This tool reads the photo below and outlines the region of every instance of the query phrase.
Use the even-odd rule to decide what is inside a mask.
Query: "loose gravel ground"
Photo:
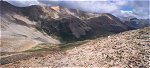
[[[53,54],[49,54],[42,57],[32,57],[32,58],[28,60],[24,60],[20,61],[17,63],[12,63],[3,65],[1,66],[5,68],[7,67],[11,68],[16,67],[48,67],[52,68],[69,67],[86,67],[105,68],[149,68],[150,66],[150,27],[146,27],[146,28],[129,31],[124,32],[106,37],[96,38],[98,39],[92,40],[90,41],[72,49],[70,49],[64,52],[58,51],[60,52],[54,52]]]

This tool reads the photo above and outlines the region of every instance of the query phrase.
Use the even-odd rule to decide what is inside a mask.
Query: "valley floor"
[[[54,68],[67,67],[88,67],[107,68],[149,68],[150,66],[150,27],[148,27],[144,28],[135,30],[128,31],[113,35],[112,35],[108,37],[103,37],[92,40],[73,48],[74,49],[69,49],[65,51],[59,51],[53,52],[49,54],[46,54],[41,57],[34,56],[31,58],[27,60],[22,60],[15,63],[11,63],[3,65],[1,65],[2,68],[6,68],[23,67],[50,67]]]

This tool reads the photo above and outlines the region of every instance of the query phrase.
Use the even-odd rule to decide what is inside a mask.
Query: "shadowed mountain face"
[[[128,29],[129,30],[141,28],[150,26],[150,20],[148,19],[140,19],[133,17],[125,17],[121,19],[124,25],[126,25],[126,26]]]
[[[29,17],[30,20],[33,20],[39,23],[37,24],[40,24],[40,27],[37,27],[50,35],[56,35],[62,38],[62,40],[68,41],[69,40],[74,39],[72,40],[84,38],[86,37],[98,35],[104,32],[111,32],[113,33],[125,31],[127,29],[126,26],[124,26],[120,20],[114,16],[110,14],[104,13],[106,14],[100,14],[88,13],[75,9],[71,9],[55,6],[58,9],[52,9],[55,7],[39,6],[31,6],[29,7],[21,8],[24,14]]]
[[[23,27],[24,27],[28,28],[23,30],[26,31],[30,31],[26,29],[30,29],[32,28],[36,30],[41,34],[45,33],[46,34],[50,36],[55,36],[60,39],[64,41],[76,40],[80,40],[81,38],[86,39],[84,38],[91,37],[97,35],[104,34],[106,31],[106,33],[111,32],[113,33],[120,32],[127,30],[126,26],[124,26],[120,20],[114,16],[110,14],[104,13],[106,14],[97,14],[84,12],[76,9],[62,8],[64,7],[55,6],[51,7],[47,6],[41,6],[35,5],[27,7],[16,7],[6,2],[1,1],[1,15],[2,20],[5,20],[5,23],[1,22],[4,27],[1,29],[6,29],[2,32],[8,31],[8,33],[13,33],[21,35],[24,35],[28,37],[30,35],[26,35],[27,32],[23,32],[22,31]],[[11,24],[14,24],[20,26],[13,30],[15,30],[16,31],[9,31],[9,28],[6,26],[12,26]],[[22,30],[20,32],[16,30]],[[10,23],[10,24],[6,24],[6,23]],[[31,36],[30,32],[28,32]],[[33,37],[32,35],[30,38]]]
[[[107,33],[116,33],[124,31],[128,29],[126,25],[125,25],[116,17],[112,15],[107,13],[101,14],[89,13],[75,9],[64,8],[59,6],[55,6],[51,7],[47,6],[41,6],[35,5],[27,7],[16,7],[6,2],[0,1],[1,7],[0,5],[1,11],[1,17],[2,21],[1,23],[2,29],[1,27],[2,33],[2,37],[3,35],[12,36],[20,36],[16,38],[24,37],[28,37],[27,38],[32,40],[32,39],[37,41],[37,40],[41,42],[57,43],[59,41],[51,37],[57,37],[57,39],[65,41],[78,40],[85,39],[91,37],[96,36]]]

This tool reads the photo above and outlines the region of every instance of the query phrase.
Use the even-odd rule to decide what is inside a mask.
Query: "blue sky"
[[[133,8],[129,6],[124,6],[120,9],[123,10],[127,11],[131,11],[135,8]]]
[[[34,5],[47,5],[52,6],[57,5],[69,8],[79,9],[85,11],[90,12],[105,13],[110,13],[116,16],[121,17],[126,17],[131,16],[139,18],[143,18],[145,19],[150,17],[149,11],[150,11],[149,7],[150,7],[149,5],[150,1],[148,0],[3,0],[6,1],[16,6],[22,7]]]

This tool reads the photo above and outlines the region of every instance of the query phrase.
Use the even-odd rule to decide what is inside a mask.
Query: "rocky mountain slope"
[[[94,32],[96,34],[100,34],[96,32],[114,32],[119,32],[127,30],[126,26],[123,25],[121,21],[119,21],[119,19],[114,16],[110,14],[94,14],[92,15],[88,13],[74,9],[70,9],[57,6],[51,7],[44,6],[40,6],[34,5],[36,6],[31,6],[23,8],[21,8],[25,15],[25,16],[29,16],[29,19],[32,20],[37,21],[40,26],[38,28],[42,30],[50,35],[55,35],[61,37],[62,39],[67,41],[73,39],[73,40],[81,38],[85,36],[91,36],[89,35],[91,31],[97,29],[102,29]],[[66,35],[69,38],[68,40],[66,37]],[[118,27],[121,30],[117,30]],[[105,30],[103,31],[102,30],[103,28]],[[35,13],[32,13],[33,12]]]
[[[36,57],[38,56],[33,57],[28,60],[23,60],[16,63],[6,64],[7,65],[2,65],[2,67],[50,67],[54,68],[67,67],[87,67],[106,68],[148,68],[150,67],[149,63],[150,59],[150,27],[148,27],[144,28],[130,31],[123,32],[118,34],[111,35],[107,37],[103,37],[92,40],[89,41],[77,47],[75,47],[72,49],[66,50],[65,52],[61,51],[55,51],[51,54],[44,55],[43,57]],[[41,54],[43,54],[42,52]]]
[[[0,1],[0,8],[1,12],[0,10],[1,28],[1,51],[4,52],[2,51],[6,52],[4,51],[10,52],[19,51],[23,51],[28,49],[38,44],[43,42],[48,43],[59,44],[60,42],[58,40],[54,39],[46,34],[47,33],[43,33],[36,29],[36,22],[35,22],[31,20],[30,20],[25,16],[24,15],[19,8],[12,5],[6,2],[4,2]]]
[[[62,41],[66,41],[65,42],[81,40],[93,37],[93,36],[97,36],[105,34],[109,34],[121,32],[127,30],[127,27],[124,25],[122,23],[118,18],[110,14],[104,13],[106,14],[102,14],[86,13],[86,12],[75,9],[71,9],[58,6],[51,6],[53,7],[47,6],[42,6],[36,5],[25,7],[17,7],[10,4],[6,2],[2,1],[0,1],[1,15],[0,13],[1,21],[1,40],[2,42],[1,47],[2,47],[1,51],[23,51],[40,43],[46,43],[59,44],[61,40]],[[31,46],[27,47],[29,46],[27,45],[33,45]],[[17,49],[22,49],[20,50],[15,50]],[[16,42],[21,41],[18,43]]]
[[[1,49],[2,47],[1,51],[23,51],[27,49],[40,43],[46,43],[59,44],[60,42],[60,40],[65,41],[72,41],[84,39],[97,35],[100,35],[106,33],[111,33],[119,32],[127,30],[126,26],[123,25],[121,21],[119,21],[119,19],[114,16],[110,14],[97,14],[87,13],[76,9],[62,8],[64,7],[55,6],[51,7],[47,6],[43,6],[35,5],[27,7],[17,7],[10,4],[6,2],[2,1],[0,1],[0,8],[1,16],[0,14],[1,20],[1,42],[2,40]],[[20,43],[16,43],[19,41],[20,41]],[[30,45],[32,45],[33,46],[28,46]],[[25,46],[25,49],[21,49],[24,48]],[[10,48],[7,47],[11,46],[10,47]]]
[[[65,67],[90,67],[113,68],[149,68],[150,46],[150,27],[143,28],[146,24],[142,24],[148,21],[147,20],[143,21],[135,18],[127,20],[127,22],[121,21],[116,17],[111,14],[105,13],[100,14],[94,13],[89,13],[75,9],[66,8],[59,6],[46,6],[34,5],[26,7],[17,7],[3,1],[0,1],[0,13],[1,37],[0,42],[1,40],[0,48],[1,54],[0,59],[1,57],[0,63],[1,63],[0,67],[4,68],[25,67],[52,67],[56,68]],[[137,29],[137,30],[133,30],[129,31],[128,30],[132,29]],[[138,29],[137,28],[142,28]]]

